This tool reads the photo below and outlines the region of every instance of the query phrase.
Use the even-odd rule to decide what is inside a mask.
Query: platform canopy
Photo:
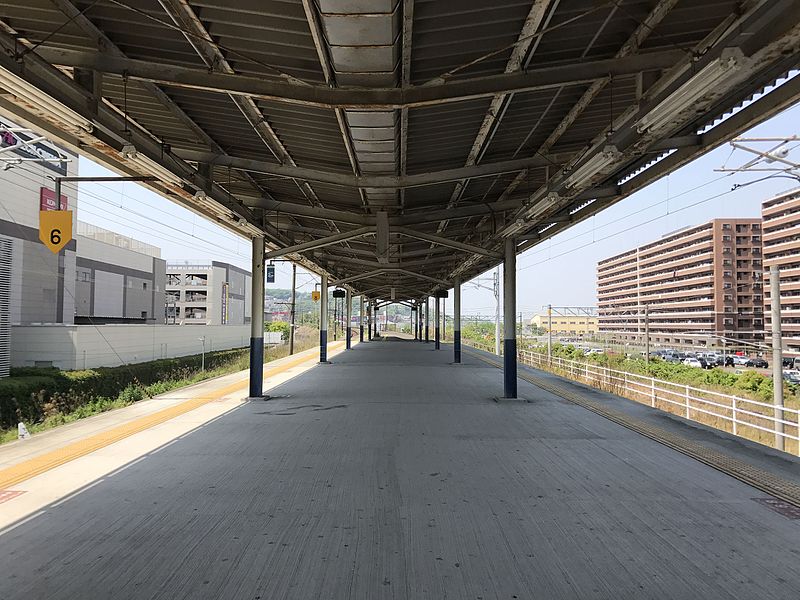
[[[0,14],[0,111],[125,175],[156,175],[151,188],[245,236],[266,235],[269,257],[285,256],[373,298],[416,299],[499,264],[505,239],[516,238],[519,252],[594,214],[799,100],[800,77],[762,94],[800,64],[800,0],[316,0],[21,0],[5,3]]]

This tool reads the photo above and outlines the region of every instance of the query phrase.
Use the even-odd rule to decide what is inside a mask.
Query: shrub
[[[200,354],[121,366],[72,371],[63,371],[53,368],[28,368],[12,369],[11,377],[0,379],[0,428],[15,427],[18,422],[35,423],[58,414],[67,414],[101,399],[120,399],[124,403],[135,402],[145,397],[166,391],[162,382],[188,379],[199,372],[201,363]],[[248,362],[249,351],[240,349],[206,353],[206,371],[222,368],[238,367]],[[152,392],[148,387],[155,385]]]

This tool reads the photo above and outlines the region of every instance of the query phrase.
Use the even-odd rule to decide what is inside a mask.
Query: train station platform
[[[796,599],[800,583],[800,519],[761,490],[558,394],[551,379],[536,386],[523,376],[519,382],[520,401],[495,402],[503,377],[496,367],[469,351],[461,365],[452,365],[452,352],[416,341],[391,338],[362,344],[332,357],[332,363],[304,370],[270,390],[273,399],[241,402],[113,474],[5,529],[0,538],[0,599],[93,598],[379,599],[612,598]],[[800,479],[796,461],[767,451],[754,469],[796,485]],[[714,444],[713,451],[737,453],[737,446],[703,428],[691,428],[692,442]],[[743,444],[736,460],[756,458],[754,446]]]

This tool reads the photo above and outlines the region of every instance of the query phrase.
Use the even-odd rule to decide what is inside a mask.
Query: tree
[[[284,341],[288,341],[290,333],[290,324],[286,322],[282,321],[273,321],[265,324],[265,331],[270,332],[281,332],[281,339]]]

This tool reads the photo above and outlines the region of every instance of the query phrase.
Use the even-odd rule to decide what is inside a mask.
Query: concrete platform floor
[[[81,598],[379,599],[610,598],[797,599],[800,588],[800,520],[791,520],[755,500],[764,493],[520,380],[520,393],[533,402],[497,404],[490,399],[502,388],[501,372],[470,356],[459,366],[449,364],[452,353],[412,341],[368,342],[285,383],[273,392],[288,397],[246,403],[169,446],[6,533],[0,539],[0,599]]]

